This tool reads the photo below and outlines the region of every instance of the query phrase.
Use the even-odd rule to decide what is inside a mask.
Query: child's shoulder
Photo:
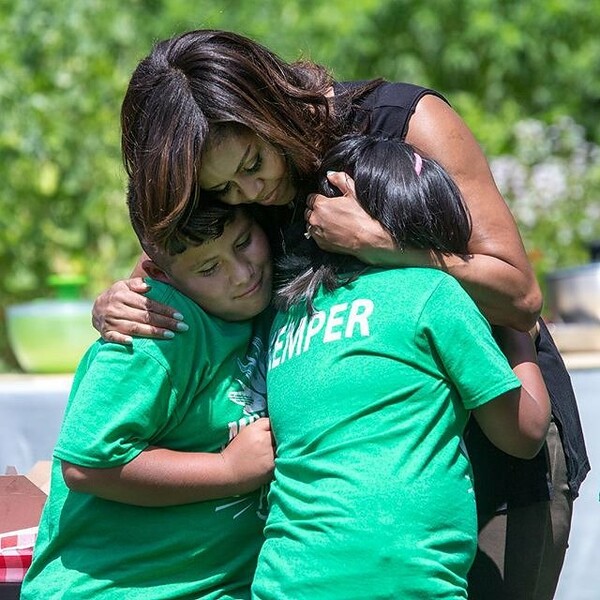
[[[359,293],[372,298],[381,304],[388,304],[392,307],[402,306],[403,310],[418,313],[426,308],[435,310],[441,306],[448,305],[467,307],[471,305],[472,301],[468,294],[456,279],[449,274],[438,269],[422,267],[403,267],[401,268],[383,268],[371,269],[358,279],[358,287],[350,293],[354,294]]]
[[[195,312],[205,313],[195,302],[171,285],[151,278],[146,278],[145,281],[151,287],[146,294],[149,298],[178,310],[185,308],[189,308]]]
[[[146,278],[146,282],[150,285],[150,289],[147,293],[148,297],[155,301],[168,306],[183,315],[185,321],[189,326],[193,323],[198,327],[212,327],[216,324],[222,324],[222,320],[208,313],[203,309],[193,300],[171,285],[166,283],[149,278]]]
[[[187,338],[180,342],[189,344],[191,336],[207,343],[223,341],[227,340],[236,343],[248,336],[253,327],[251,321],[226,321],[207,312],[194,301],[171,285],[151,279],[146,279],[151,287],[147,295],[154,300],[170,307],[181,314],[185,323],[188,327],[183,336],[176,335],[174,339]]]
[[[461,290],[462,288],[456,279],[451,275],[439,269],[424,267],[402,267],[398,268],[377,268],[369,269],[360,279],[369,285],[384,286],[379,289],[390,291],[401,289],[405,292],[409,284],[413,291],[419,291],[422,293],[427,293],[441,286],[444,288]]]

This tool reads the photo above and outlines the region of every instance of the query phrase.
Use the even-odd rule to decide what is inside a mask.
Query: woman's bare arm
[[[458,185],[471,214],[473,230],[468,249],[474,255],[470,260],[454,262],[448,266],[448,271],[456,277],[479,303],[493,323],[512,326],[522,331],[528,331],[538,318],[542,302],[541,293],[525,251],[515,222],[493,179],[487,160],[470,130],[453,109],[437,96],[427,95],[421,99],[409,126],[407,141],[442,164]]]
[[[322,248],[332,251],[351,253],[370,263],[392,266],[429,266],[445,270],[457,278],[475,301],[490,322],[526,331],[532,327],[539,316],[542,300],[539,287],[523,246],[515,221],[496,186],[484,154],[467,126],[444,101],[434,95],[426,95],[419,102],[410,123],[406,141],[443,165],[459,186],[472,217],[473,230],[469,245],[469,257],[414,250],[399,251],[379,223],[365,214],[355,201],[352,182],[343,173],[336,173],[329,179],[345,194],[343,198],[330,199],[317,195],[311,198],[312,211],[309,216],[309,222],[315,229],[313,236]]]

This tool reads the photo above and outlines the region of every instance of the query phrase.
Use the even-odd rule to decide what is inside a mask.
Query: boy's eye
[[[252,240],[252,237],[250,233],[249,233],[237,243],[236,246],[239,249],[243,249],[249,246]]]
[[[197,271],[198,275],[202,276],[203,277],[209,276],[215,273],[217,269],[218,265],[216,264],[211,266]]]

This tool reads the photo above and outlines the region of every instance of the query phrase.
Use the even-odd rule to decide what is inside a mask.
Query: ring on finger
[[[310,239],[312,235],[313,229],[312,225],[309,224],[304,234],[304,236],[306,239]]]

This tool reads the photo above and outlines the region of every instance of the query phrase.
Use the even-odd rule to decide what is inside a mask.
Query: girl
[[[543,445],[550,418],[549,400],[535,361],[535,350],[528,334],[513,332],[513,340],[519,349],[514,355],[525,385],[521,385],[493,338],[487,321],[454,278],[438,270],[420,268],[384,269],[369,267],[352,257],[326,252],[302,234],[286,241],[287,252],[282,261],[276,303],[280,310],[271,331],[267,385],[271,425],[278,446],[275,473],[269,496],[270,509],[253,588],[253,598],[268,599],[467,598],[467,574],[476,552],[477,524],[471,472],[461,439],[470,411],[489,439],[506,453],[531,459]],[[343,171],[353,178],[359,205],[383,226],[399,247],[428,248],[465,255],[471,226],[458,189],[440,166],[400,140],[361,136],[344,139],[325,156],[319,180],[324,196],[339,196],[326,177],[327,170]]]

